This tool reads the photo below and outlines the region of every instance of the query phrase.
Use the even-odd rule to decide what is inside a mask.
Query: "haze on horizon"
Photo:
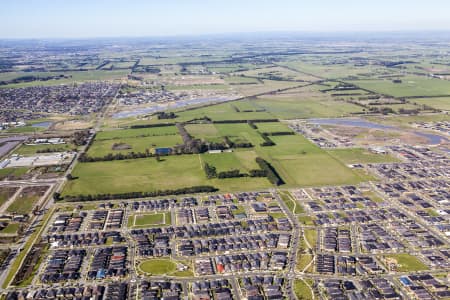
[[[214,34],[225,33],[283,31],[326,32],[391,31],[450,31],[450,2],[443,0],[391,0],[367,1],[345,0],[340,1],[330,0],[309,1],[297,0],[281,0],[277,1],[261,0],[235,0],[219,1],[183,0],[151,1],[135,0],[126,1],[112,0],[80,0],[74,1],[28,0],[3,1],[0,13],[1,24],[0,29],[0,38],[69,38],[161,36]]]

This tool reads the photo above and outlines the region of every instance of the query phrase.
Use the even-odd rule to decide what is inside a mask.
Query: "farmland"
[[[391,80],[364,80],[350,81],[351,83],[368,90],[375,91],[375,92],[396,97],[434,96],[443,96],[450,95],[450,82],[443,80],[432,78],[428,78],[416,76],[408,76],[404,77],[400,77],[401,83],[395,83]]]
[[[277,136],[270,137],[277,145],[270,147],[259,146],[264,141],[259,132],[245,123],[236,124],[198,124],[186,125],[187,129],[194,137],[210,141],[222,141],[225,136],[234,142],[250,142],[254,147],[248,150],[239,150],[228,153],[172,156],[164,157],[160,162],[152,158],[146,159],[84,163],[78,164],[72,174],[76,179],[68,183],[64,191],[65,195],[86,194],[121,193],[139,191],[151,191],[165,189],[174,189],[202,185],[211,185],[223,191],[241,190],[243,183],[248,188],[267,188],[271,186],[265,178],[249,178],[251,177],[220,179],[216,178],[207,179],[202,166],[207,163],[213,166],[220,172],[236,169],[245,174],[254,169],[258,169],[255,159],[259,156],[269,161],[281,176],[288,186],[309,186],[333,184],[348,184],[357,183],[367,179],[351,170],[334,158],[299,135]],[[170,135],[159,135],[147,136],[148,132],[142,128],[133,133],[144,136],[131,138],[134,129],[108,131],[99,134],[87,153],[92,156],[103,156],[112,152],[110,148],[119,143],[128,145],[132,148],[120,151],[144,152],[151,147],[171,147],[181,142],[181,138],[177,135],[171,135],[173,127],[161,127],[151,129],[152,134],[157,134],[159,129]],[[258,130],[271,132],[280,131],[290,131],[284,124],[275,122],[257,123]],[[130,138],[119,138],[124,135]],[[159,180],[164,177],[164,181]]]
[[[326,151],[331,155],[346,164],[369,163],[381,163],[398,162],[399,160],[387,154],[376,154],[372,153],[367,150],[359,148],[355,148],[351,149],[339,149]]]

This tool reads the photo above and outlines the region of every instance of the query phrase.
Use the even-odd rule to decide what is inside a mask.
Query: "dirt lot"
[[[427,144],[427,139],[423,137],[418,136],[410,132],[397,130],[385,131],[374,129],[370,129],[354,127],[344,126],[327,126],[327,130],[338,136],[346,137],[351,139],[356,145],[367,146],[393,144],[405,143],[412,144]]]
[[[79,120],[71,120],[69,121],[65,121],[57,122],[53,127],[54,130],[79,130],[88,128],[92,126],[92,123],[87,121]]]

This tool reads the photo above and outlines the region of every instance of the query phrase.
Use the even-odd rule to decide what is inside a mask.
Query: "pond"
[[[392,126],[384,125],[362,119],[352,118],[353,119],[348,118],[336,119],[331,118],[329,119],[310,119],[309,123],[321,125],[330,125],[351,126],[371,129],[388,130],[400,130],[402,129]],[[440,135],[431,133],[426,133],[417,131],[413,131],[413,133],[428,140],[427,143],[430,145],[437,145],[444,142],[449,142],[449,139]]]
[[[361,119],[311,119],[310,118],[309,123],[323,125],[334,125],[351,126],[364,128],[375,129],[385,130],[386,129],[395,129],[395,127],[380,124]]]
[[[41,122],[33,124],[30,126],[37,128],[49,128],[52,124],[54,122],[47,121],[43,121],[45,122]]]

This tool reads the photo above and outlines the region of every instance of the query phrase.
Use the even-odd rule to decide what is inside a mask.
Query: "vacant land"
[[[351,149],[338,149],[328,150],[327,152],[334,157],[346,164],[352,164],[363,163],[361,164],[370,163],[382,163],[395,162],[399,162],[399,159],[387,154],[376,154],[369,151],[365,149],[359,148],[353,148]]]
[[[18,187],[0,187],[0,206],[2,206],[10,197],[14,195],[14,194],[18,189]]]
[[[49,187],[43,186],[39,187],[28,187],[23,189],[20,193],[15,199],[13,203],[6,209],[9,212],[20,214],[27,214],[31,213],[31,212],[38,201],[45,193]]]

